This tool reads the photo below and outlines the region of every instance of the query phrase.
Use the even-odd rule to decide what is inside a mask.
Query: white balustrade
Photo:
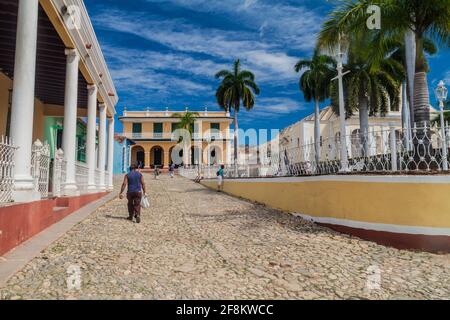
[[[50,167],[51,158],[50,157],[50,147],[47,143],[43,143],[38,140],[33,144],[32,151],[32,159],[31,174],[34,180],[35,191],[40,193],[41,198],[47,198],[49,194]]]
[[[423,124],[421,127],[415,126],[411,133],[391,127],[378,131],[371,130],[368,136],[361,135],[359,130],[341,140],[340,135],[322,140],[319,161],[316,161],[315,152],[315,145],[313,141],[296,148],[288,149],[283,149],[276,153],[272,153],[268,156],[263,154],[258,164],[226,165],[224,175],[228,178],[263,177],[302,176],[339,174],[341,170],[340,152],[342,140],[349,141],[348,149],[348,165],[349,173],[385,173],[400,172],[404,173],[413,172],[442,172],[445,168],[444,163],[449,164],[449,157],[443,158],[443,149],[449,150],[449,139],[442,139],[443,131],[447,136],[450,131],[447,124],[445,131],[434,125]],[[215,178],[219,166],[206,166],[201,168],[201,176],[205,179]],[[198,177],[198,169],[188,167],[179,169],[180,175],[192,179]]]
[[[75,165],[76,171],[76,181],[77,187],[81,194],[86,194],[88,191],[88,178],[89,170],[88,166],[84,163],[78,162],[77,161]]]
[[[52,193],[53,197],[59,197],[63,196],[64,190],[63,192],[63,187],[66,180],[66,162],[64,158],[64,154],[63,150],[60,149],[55,152],[55,158],[53,162],[53,166],[52,189]]]
[[[2,136],[0,140],[0,203],[7,203],[12,201],[12,194],[14,187],[14,165],[15,167],[14,159],[14,155],[17,148],[8,137],[4,137]]]

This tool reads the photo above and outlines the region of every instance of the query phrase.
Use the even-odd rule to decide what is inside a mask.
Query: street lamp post
[[[435,91],[436,97],[439,102],[440,112],[441,135],[442,143],[442,150],[443,166],[443,170],[448,171],[447,149],[447,145],[446,132],[444,118],[444,102],[447,98],[448,93],[448,89],[445,86],[444,81],[441,80],[438,85],[438,86]]]
[[[344,96],[343,85],[343,77],[351,71],[343,72],[343,54],[341,51],[341,44],[339,39],[338,47],[337,62],[337,66],[338,76],[331,81],[338,79],[339,89],[339,97],[340,125],[340,129],[341,135],[340,133],[341,146],[340,150],[341,166],[341,172],[347,172],[349,168],[348,167],[348,155],[347,151],[346,130],[346,117]]]

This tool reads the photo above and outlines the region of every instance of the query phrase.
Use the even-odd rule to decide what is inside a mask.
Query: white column
[[[11,130],[10,134],[14,144],[20,148],[15,151],[15,189],[13,197],[16,202],[30,202],[40,199],[40,194],[34,191],[34,185],[31,173],[31,156],[33,128],[34,104],[36,59],[37,36],[38,14],[38,0],[20,0],[18,12],[16,45],[13,88],[11,122]]]
[[[107,119],[106,114],[106,106],[103,104],[99,104],[99,115],[100,113],[99,122],[99,145],[98,164],[100,172],[100,180],[99,191],[106,191],[105,171],[106,161],[106,123]]]
[[[88,192],[97,192],[97,187],[95,183],[96,156],[96,128],[97,106],[97,97],[98,89],[96,85],[89,85],[87,89],[88,89],[88,111],[87,130],[86,153],[86,159],[87,165],[89,169],[88,180]]]
[[[75,49],[66,49],[67,60],[66,73],[65,92],[64,115],[63,140],[63,150],[66,157],[67,164],[66,175],[66,181],[64,189],[64,194],[67,196],[74,196],[79,195],[79,193],[76,182],[76,137],[77,115],[78,82],[79,64],[79,56]]]
[[[108,122],[109,122],[108,131],[108,158],[107,167],[109,174],[109,181],[106,181],[107,187],[108,185],[108,190],[113,190],[114,187],[113,182],[113,175],[114,169],[113,171],[114,161],[114,134],[115,130],[114,129],[114,125],[115,123],[114,118],[110,118]]]

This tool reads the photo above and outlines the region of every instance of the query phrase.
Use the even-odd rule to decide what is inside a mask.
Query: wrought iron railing
[[[101,180],[101,174],[102,174],[101,170],[97,169],[95,171],[95,184],[98,188],[100,186]]]
[[[0,203],[7,203],[13,201],[12,195],[14,187],[14,165],[15,167],[14,159],[14,155],[17,148],[9,138],[2,136],[0,142]]]
[[[67,163],[64,157],[64,152],[60,149],[55,152],[55,158],[53,161],[53,165],[52,188],[52,193],[53,197],[60,197],[64,195],[64,185],[66,181],[66,169]]]
[[[342,163],[340,158],[342,145],[339,135],[335,137],[323,139],[316,145],[313,141],[295,148],[287,148],[280,146],[272,149],[267,156],[263,151],[256,164],[247,163],[225,166],[225,178],[304,176],[357,173],[424,173],[449,171],[450,163],[449,157],[450,151],[450,129],[447,125],[443,130],[436,125],[432,126],[425,124],[420,127],[415,126],[411,131],[392,128],[376,131],[370,130],[365,134],[359,131],[345,137],[348,163]],[[205,178],[214,178],[219,166],[200,166],[200,177]],[[196,178],[199,174],[199,167],[189,167],[178,170],[180,174],[189,178]]]
[[[75,165],[76,171],[76,179],[77,187],[81,194],[84,194],[88,192],[88,180],[89,170],[88,166],[84,163],[78,162],[77,161]]]
[[[106,171],[105,172],[105,185],[108,190],[110,187],[110,172]]]
[[[34,180],[35,191],[40,193],[41,198],[47,198],[49,194],[50,168],[51,159],[50,154],[50,147],[47,143],[43,143],[38,140],[32,145],[32,157],[31,174]]]

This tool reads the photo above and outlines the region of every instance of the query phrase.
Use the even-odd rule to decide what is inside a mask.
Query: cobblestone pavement
[[[450,255],[438,255],[396,250],[334,232],[289,215],[209,190],[180,177],[173,179],[164,176],[157,180],[147,176],[151,196],[152,208],[143,213],[143,223],[137,224],[127,221],[126,203],[118,199],[101,208],[48,248],[9,281],[7,287],[0,289],[0,297],[4,299],[273,299],[415,299],[450,299]],[[77,283],[77,276],[70,273],[78,269],[81,283]],[[378,274],[381,279],[381,287],[377,288]]]

